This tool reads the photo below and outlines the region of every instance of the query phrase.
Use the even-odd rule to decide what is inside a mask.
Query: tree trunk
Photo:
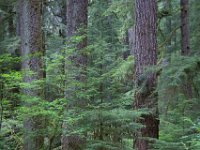
[[[180,15],[181,19],[181,55],[186,56],[190,55],[190,50],[189,33],[189,0],[180,0],[181,16]],[[188,73],[187,71],[187,78],[184,82],[183,80],[182,90],[186,98],[187,99],[189,100],[193,98],[193,91],[191,83],[192,83],[192,78],[189,71]],[[186,103],[185,105],[182,113],[183,115],[184,118],[186,114],[185,115],[186,107]],[[183,134],[185,131],[185,123],[183,119]]]
[[[189,33],[189,0],[180,0],[181,14],[181,44],[181,55],[186,56],[188,56],[190,54],[190,50]],[[191,99],[193,96],[193,92],[192,90],[190,73],[186,74],[188,75],[186,82],[187,83],[184,83],[183,87],[183,91],[187,99]]]
[[[11,37],[15,35],[15,29],[13,19],[14,21],[13,17],[14,18],[13,16],[15,15],[12,15],[13,11],[12,8],[13,10],[12,6],[9,6],[8,8],[8,12],[10,15],[10,17],[8,19],[8,29],[9,37]]]
[[[151,147],[151,142],[148,138],[158,138],[159,130],[158,110],[157,101],[157,94],[155,93],[156,83],[157,78],[154,72],[149,73],[145,73],[145,67],[152,67],[156,65],[157,59],[156,48],[157,50],[156,29],[156,25],[157,15],[156,17],[157,9],[156,0],[136,0],[135,7],[135,16],[134,43],[135,68],[135,81],[136,91],[134,96],[135,100],[134,103],[135,109],[146,108],[151,111],[149,114],[141,115],[142,119],[138,119],[137,122],[145,126],[138,130],[135,135],[135,149],[140,150],[149,150]]]
[[[19,0],[18,7],[18,14],[17,33],[20,37],[21,41],[20,51],[22,59],[21,66],[22,71],[24,71],[24,75],[23,80],[26,83],[31,83],[37,80],[40,80],[44,78],[44,64],[42,58],[44,54],[42,32],[42,2],[37,0]],[[38,116],[27,117],[24,121],[24,131],[25,129],[24,138],[24,150],[38,150],[43,148],[44,141],[44,137],[39,132],[44,126],[44,122],[42,117],[37,115]],[[22,89],[23,94],[29,97],[33,97],[44,98],[44,93],[43,86],[41,86],[41,89],[26,88]],[[26,103],[27,108],[33,105]],[[34,73],[30,75],[30,71]]]
[[[189,40],[189,22],[188,24],[189,16],[189,1],[187,0],[180,0],[181,14],[181,54],[184,55],[189,55],[190,51]]]
[[[164,1],[164,6],[165,10],[168,15],[168,16],[165,17],[166,19],[165,25],[166,29],[166,36],[169,37],[170,37],[172,33],[171,34],[172,30],[172,24],[171,15],[172,11],[171,13],[172,9],[171,11],[172,4],[171,6],[171,1],[167,0]],[[167,41],[166,46],[166,47],[167,53],[173,52],[172,51],[172,38],[171,38]]]
[[[66,18],[65,16],[66,21],[63,21],[66,23],[66,27],[65,34],[67,39],[67,43],[70,45],[72,45],[71,47],[73,50],[74,48],[76,53],[70,56],[68,56],[74,64],[75,66],[81,70],[77,76],[76,75],[76,79],[82,82],[84,82],[86,74],[82,73],[85,72],[87,61],[87,57],[84,53],[83,51],[84,49],[87,45],[87,39],[86,32],[88,20],[88,12],[87,8],[88,4],[88,0],[67,0],[66,3]],[[74,36],[82,36],[80,41],[73,41]],[[65,62],[65,71],[67,75],[67,65]],[[66,91],[65,96],[66,97],[67,97],[68,93]]]
[[[87,56],[82,51],[87,45],[87,38],[86,33],[88,18],[88,9],[87,11],[88,4],[88,0],[67,0],[66,3],[66,18],[65,16],[66,21],[64,21],[66,24],[66,29],[65,33],[67,40],[67,42],[71,45],[73,42],[73,36],[83,36],[83,38],[71,48],[74,48],[77,53],[72,56],[70,56],[72,61],[77,68],[80,68],[80,72],[76,77],[77,80],[84,83],[86,78],[85,70],[86,68],[87,60]],[[62,149],[65,150],[71,150],[69,149],[75,150],[82,149],[84,144],[84,139],[80,139],[82,138],[76,135],[69,136],[63,135],[62,142]],[[63,129],[68,131],[67,127],[67,123],[63,123]],[[66,91],[65,96],[69,98],[69,95],[72,95]],[[65,64],[65,72],[67,75],[67,64]],[[81,105],[83,104],[79,104],[77,105]]]
[[[66,13],[66,24],[67,22],[66,35],[68,39],[76,35],[81,36],[82,36],[86,33],[88,18],[87,20],[88,15],[88,11],[87,8],[88,4],[88,0],[67,0]],[[77,48],[79,51],[87,46],[87,39],[86,36],[83,40],[78,43]],[[83,62],[78,62],[81,63],[85,63]]]

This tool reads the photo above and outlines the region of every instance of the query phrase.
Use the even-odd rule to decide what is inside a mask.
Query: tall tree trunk
[[[87,39],[86,32],[88,20],[88,9],[87,11],[88,4],[88,0],[67,0],[66,3],[66,18],[65,16],[66,21],[64,21],[66,24],[66,28],[65,33],[67,40],[68,44],[72,45],[71,49],[75,49],[76,53],[71,56],[70,57],[71,61],[75,64],[76,67],[80,68],[81,71],[79,75],[76,76],[76,79],[80,81],[84,82],[85,78],[85,74],[82,72],[84,72],[86,68],[87,58],[83,51],[84,49],[87,45]],[[76,42],[73,41],[73,37],[75,36],[83,36],[80,41]],[[65,66],[65,70],[67,70],[67,66]],[[67,95],[67,91],[65,94],[65,98]],[[75,45],[72,44],[76,43],[75,44]]]
[[[151,148],[151,144],[150,140],[144,138],[158,138],[159,128],[158,112],[157,99],[157,94],[155,93],[156,81],[157,80],[156,73],[145,73],[145,68],[155,66],[157,61],[157,56],[156,52],[157,46],[156,33],[157,7],[156,0],[136,0],[135,7],[135,27],[134,31],[135,33],[134,42],[135,70],[135,81],[136,91],[134,97],[134,103],[135,109],[146,108],[152,112],[148,114],[141,115],[142,119],[138,119],[137,122],[141,123],[144,127],[138,130],[135,135],[135,149],[140,150],[148,150]]]
[[[180,0],[181,16],[180,15],[181,19],[181,55],[186,56],[190,55],[190,50],[189,33],[189,0]],[[182,86],[182,89],[184,94],[187,100],[192,99],[193,95],[193,92],[191,82],[192,76],[191,78],[190,72],[187,72],[187,78],[184,82]],[[183,117],[185,117],[186,103],[185,105],[182,113]],[[183,130],[183,134],[185,131],[185,122],[183,119],[183,126],[182,124]]]
[[[189,22],[188,24],[189,16],[189,0],[180,0],[181,14],[181,54],[184,55],[189,55],[190,51],[189,40]]]
[[[13,10],[12,6],[8,6],[8,12],[10,15],[10,17],[8,19],[8,29],[9,37],[11,37],[15,35],[15,29],[13,19],[14,21],[13,17],[14,17],[13,12],[12,8]]]
[[[22,59],[21,68],[24,73],[23,81],[27,83],[31,83],[37,80],[42,80],[44,77],[44,64],[42,58],[44,54],[43,44],[42,27],[42,1],[38,0],[19,0],[18,10],[18,14],[17,33],[20,37],[21,41],[20,51]],[[38,116],[33,116],[29,117],[24,120],[24,131],[25,129],[24,138],[24,150],[38,150],[43,148],[44,141],[44,137],[39,132],[44,126],[44,122],[42,117],[37,115]],[[44,91],[41,85],[41,89],[25,88],[22,90],[25,95],[29,97],[33,97],[44,98]],[[28,104],[24,104],[28,107],[30,107],[33,105]],[[30,71],[34,73],[30,75]]]
[[[181,55],[186,56],[188,56],[190,54],[190,50],[189,33],[189,0],[180,0],[181,14],[181,44]],[[184,83],[183,87],[183,91],[185,94],[187,99],[191,99],[193,94],[191,93],[193,93],[191,83],[190,85],[191,81],[190,82],[191,78],[189,72],[187,75],[188,75],[186,83]]]
[[[171,1],[167,0],[164,1],[164,6],[165,10],[168,14],[168,16],[166,16],[166,20],[165,24],[166,30],[166,36],[169,37],[170,37],[172,33],[171,34],[172,30],[172,26],[171,13],[172,13],[171,10],[172,4],[171,6]],[[171,38],[167,41],[166,45],[167,49],[166,47],[167,50],[167,54],[168,53],[172,51],[172,40]]]
[[[87,20],[88,14],[88,9],[87,11],[88,4],[88,0],[67,0],[66,7],[66,24],[67,22],[66,35],[69,40],[72,37],[76,35],[80,36],[85,35],[85,32],[87,28],[87,26],[88,18]],[[79,51],[87,46],[87,39],[86,36],[83,40],[78,43],[77,48]],[[78,62],[81,63],[85,63],[83,62]],[[80,29],[81,31],[78,30]]]
[[[65,34],[69,44],[71,44],[73,36],[83,36],[83,38],[77,43],[73,47],[78,54],[79,55],[74,54],[76,55],[71,56],[71,60],[72,60],[76,67],[80,68],[80,72],[76,77],[77,80],[84,83],[86,79],[85,69],[86,69],[87,58],[85,54],[81,51],[87,46],[87,39],[86,32],[88,20],[88,9],[87,11],[88,4],[88,0],[67,0],[66,3],[66,18],[65,16],[66,21],[64,21],[66,24],[66,29]],[[84,140],[80,138],[81,137],[75,135],[73,136],[69,136],[63,135],[62,142],[62,148],[65,150],[71,149],[75,150],[77,149],[81,149]],[[63,125],[64,130],[67,130],[67,125],[65,122]],[[69,96],[67,92],[66,91],[65,96],[65,98]],[[67,75],[67,63],[65,67],[66,72],[65,72]],[[79,104],[77,105],[81,105],[83,104]]]

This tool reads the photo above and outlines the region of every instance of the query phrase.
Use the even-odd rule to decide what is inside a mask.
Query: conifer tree
[[[21,66],[22,71],[24,72],[23,79],[24,82],[31,85],[38,80],[44,80],[44,67],[42,58],[44,53],[43,45],[42,30],[42,1],[28,0],[18,0],[18,27],[18,34],[20,37],[21,42],[20,51],[22,59]],[[24,150],[38,150],[43,148],[44,138],[40,132],[40,130],[44,128],[44,119],[39,115],[35,115],[31,116],[27,116],[24,121]],[[43,85],[41,84],[38,88],[30,87],[26,87],[22,89],[23,94],[26,95],[23,100],[28,99],[34,97],[40,100],[44,99],[44,94]],[[25,101],[25,105],[30,108],[34,106],[34,104],[26,103]]]
[[[72,47],[68,46],[73,49],[74,49],[75,53],[76,54],[72,54],[72,56],[66,56],[66,59],[70,59],[74,65],[79,71],[75,78],[78,82],[83,83],[85,82],[86,78],[85,70],[86,68],[87,58],[83,51],[85,47],[86,49],[87,43],[87,38],[86,33],[88,18],[88,0],[67,0],[65,4],[66,4],[66,9],[65,17],[63,22],[67,24],[66,25],[65,35],[67,39],[67,44],[72,45],[74,45]],[[71,135],[63,135],[62,142],[62,148],[65,149],[69,149],[71,148],[75,150],[76,149],[81,147],[81,141],[82,141],[79,136],[75,135],[69,136]],[[74,104],[81,105],[79,101],[85,101],[82,99],[77,99],[77,98],[73,93],[77,92],[77,90],[79,91],[81,90],[76,89],[78,87],[75,87],[74,91],[68,92],[67,90],[65,93],[65,98],[74,101],[78,101]],[[65,72],[66,76],[69,72],[68,71],[68,66],[66,62],[65,65]],[[76,37],[81,37],[81,40],[73,42],[75,41],[72,40]],[[64,123],[63,126],[66,131],[67,129],[67,123]],[[74,106],[73,102],[70,102],[71,106]],[[66,86],[67,86],[68,82],[65,82]],[[71,107],[67,107],[68,110]],[[71,89],[74,87],[70,87]]]
[[[139,0],[136,0],[135,5],[135,28],[134,32],[135,32],[134,44],[135,68],[135,81],[136,91],[134,97],[134,103],[135,109],[141,109],[148,108],[150,112],[141,116],[143,118],[136,120],[144,126],[136,132],[135,137],[135,149],[140,150],[146,150],[150,149],[150,140],[145,138],[158,138],[159,129],[158,112],[158,108],[157,104],[158,100],[157,95],[155,91],[157,76],[156,78],[156,73],[152,72],[147,72],[144,70],[148,67],[152,67],[156,65],[157,59],[157,53],[156,30],[156,18],[157,20],[156,13],[157,11],[156,0],[147,0],[143,1]]]

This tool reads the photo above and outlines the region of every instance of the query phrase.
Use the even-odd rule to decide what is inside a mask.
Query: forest
[[[200,53],[199,49],[200,29],[200,22],[198,15],[200,11],[200,0],[0,0],[0,150],[200,150]]]

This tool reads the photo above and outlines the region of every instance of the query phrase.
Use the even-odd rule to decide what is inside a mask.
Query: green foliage
[[[9,14],[7,8],[10,7],[14,10],[15,1],[11,0],[9,1],[0,1],[0,20],[3,19],[0,25],[1,40],[0,45],[0,118],[2,116],[0,134],[0,149],[23,149],[23,137],[24,132],[23,121],[27,118],[35,118],[40,117],[41,121],[44,121],[45,126],[37,131],[30,132],[30,136],[41,134],[45,135],[45,149],[60,148],[60,143],[61,135],[77,135],[86,140],[86,150],[102,149],[107,150],[128,150],[133,149],[134,132],[143,126],[133,121],[142,115],[150,113],[149,110],[134,110],[132,105],[134,100],[133,95],[135,91],[133,83],[134,81],[134,56],[129,56],[124,59],[124,53],[130,51],[128,47],[127,34],[128,29],[133,25],[133,19],[134,15],[133,10],[134,5],[132,0],[116,0],[112,1],[104,0],[90,1],[88,14],[89,18],[87,31],[78,30],[86,34],[81,36],[77,34],[69,39],[64,39],[60,32],[66,27],[61,20],[59,12],[64,1],[46,1],[44,13],[44,31],[46,52],[44,57],[45,65],[46,78],[29,82],[23,82],[24,75],[32,76],[36,73],[23,70],[19,71],[20,61],[32,56],[19,57],[19,40],[14,33],[10,34],[8,29],[9,21],[9,17],[13,17],[13,23],[17,22],[15,16]],[[199,118],[200,96],[200,61],[198,49],[199,26],[197,22],[196,15],[199,11],[199,3],[193,0],[191,3],[191,40],[192,54],[189,56],[180,56],[179,51],[180,32],[177,28],[169,30],[166,25],[166,21],[171,19],[172,27],[179,26],[178,18],[180,9],[178,1],[170,1],[172,6],[169,10],[165,8],[162,1],[159,1],[158,8],[158,64],[153,67],[147,67],[144,76],[155,71],[158,76],[158,80],[156,90],[158,94],[160,119],[160,138],[154,145],[154,149],[165,150],[196,150],[200,149],[200,122]],[[88,39],[87,47],[77,52],[76,45],[85,38],[86,35]],[[25,94],[22,90],[39,91],[46,96],[38,96]],[[87,56],[87,64],[77,65],[75,59],[83,56]],[[190,96],[185,91],[185,85],[190,85],[192,91]]]
[[[199,112],[197,111],[199,107],[199,90],[194,90],[199,87],[199,79],[196,77],[199,76],[200,70],[199,65],[200,59],[196,56],[191,56],[189,57],[185,56],[181,56],[178,54],[172,54],[170,61],[167,66],[164,67],[160,76],[158,85],[157,89],[159,94],[161,114],[160,117],[161,118],[160,141],[158,141],[157,149],[165,150],[172,149],[186,149],[184,150],[191,149],[199,149],[197,140],[199,135],[198,126],[198,120]],[[192,89],[192,97],[188,97],[188,96],[184,89],[184,84],[189,84]]]

